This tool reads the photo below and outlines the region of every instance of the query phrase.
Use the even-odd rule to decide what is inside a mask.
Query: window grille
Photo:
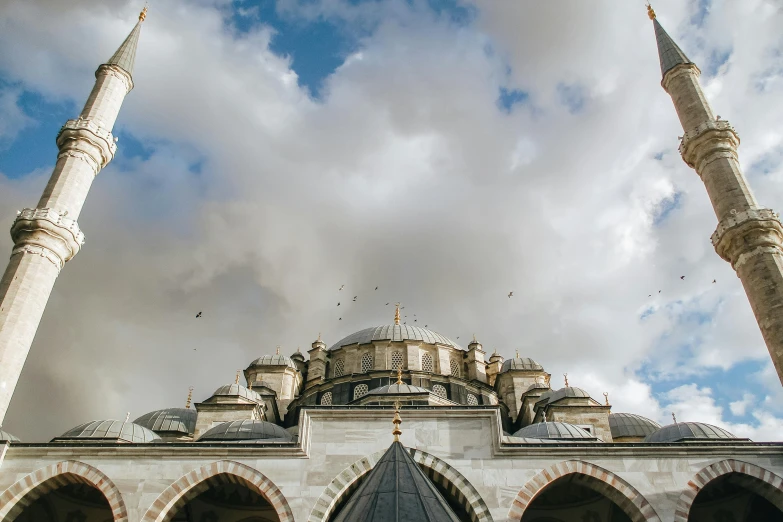
[[[470,394],[467,394],[467,404],[471,406],[476,406],[478,405],[478,401],[477,397],[473,394],[468,393]]]
[[[422,369],[423,371],[432,373],[434,370],[433,359],[430,354],[426,353],[422,355]]]
[[[366,384],[360,384],[355,387],[354,392],[354,400],[359,398],[367,394],[369,390],[368,389],[368,385]]]
[[[327,392],[322,395],[321,400],[321,405],[332,405],[332,394],[331,392]]]
[[[344,361],[343,359],[339,359],[335,362],[334,369],[334,377],[339,377],[343,375],[344,375]]]
[[[403,365],[403,354],[399,351],[394,351],[391,356],[391,369],[395,370],[398,369],[402,369]]]
[[[442,385],[436,384],[434,384],[432,389],[433,393],[438,396],[443,398],[447,398],[447,394],[446,389]]]
[[[459,377],[460,375],[460,371],[459,364],[456,360],[452,359],[450,362],[450,368],[452,377],[453,376]]]
[[[361,369],[362,373],[366,373],[370,371],[373,367],[373,356],[369,353],[364,353],[361,358]]]

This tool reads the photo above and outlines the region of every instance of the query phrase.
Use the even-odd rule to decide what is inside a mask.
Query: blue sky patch
[[[517,89],[509,89],[502,87],[499,90],[499,95],[497,101],[498,107],[508,113],[510,113],[515,105],[524,103],[529,99],[529,95],[527,92]]]
[[[561,103],[566,106],[571,114],[579,113],[584,107],[585,103],[585,96],[584,89],[581,85],[561,83],[557,85],[557,91],[558,97]]]
[[[674,211],[681,208],[683,193],[679,191],[660,201],[653,210],[653,225],[657,227],[661,225],[669,216]]]

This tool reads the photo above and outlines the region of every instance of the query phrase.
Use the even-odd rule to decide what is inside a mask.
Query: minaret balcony
[[[56,140],[57,146],[62,150],[76,149],[91,155],[101,168],[112,160],[117,150],[116,139],[108,130],[88,119],[79,118],[69,120],[61,127]]]

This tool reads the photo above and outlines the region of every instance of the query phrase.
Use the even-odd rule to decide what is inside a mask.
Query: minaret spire
[[[116,139],[111,132],[125,97],[133,86],[131,75],[142,21],[146,16],[146,7],[133,30],[110,60],[98,67],[94,86],[83,109],[77,119],[67,121],[58,133],[56,141],[59,151],[53,172],[36,207],[20,210],[11,228],[11,236],[14,244],[9,262],[0,282],[0,426],[4,418],[53,286],[64,265],[78,253],[84,243],[84,236],[77,222],[91,185],[96,176],[114,157],[116,150]]]
[[[661,26],[649,4],[648,13],[652,21],[656,37],[663,79],[662,86],[671,97],[684,132],[679,148],[683,160],[697,172],[704,184],[718,220],[717,230],[710,236],[714,247],[721,258],[731,263],[742,283],[780,379],[783,384],[783,226],[777,213],[758,204],[741,169],[737,151],[740,141],[738,134],[729,122],[715,116],[705,97],[699,82],[700,70],[687,57]]]

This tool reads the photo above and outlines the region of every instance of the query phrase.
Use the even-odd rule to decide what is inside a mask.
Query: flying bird
[[[353,301],[355,302],[356,301],[358,296],[354,296]]]
[[[712,284],[716,283],[716,279],[714,279],[712,283],[714,283]]]
[[[425,325],[425,328],[429,327],[427,326],[429,325]]]
[[[340,320],[342,320],[341,316],[339,319]]]
[[[682,280],[686,279],[685,278],[684,274],[683,276],[680,276],[681,281]]]
[[[661,291],[661,290],[659,290],[658,292],[660,295]]]
[[[509,298],[513,296],[513,291],[511,291],[510,293],[509,291],[508,298]]]
[[[344,288],[345,285],[344,284],[337,290],[340,291]]]
[[[196,316],[196,318],[198,318],[202,317],[202,313],[200,310]]]
[[[414,322],[417,322],[417,319],[414,319]]]
[[[647,296],[650,297],[653,295],[651,294],[649,295]]]
[[[389,303],[387,301],[386,306],[387,306],[391,303]]]
[[[378,287],[377,285],[375,288],[376,292],[377,291]]]
[[[340,302],[339,303],[338,301],[337,306],[340,306]]]

